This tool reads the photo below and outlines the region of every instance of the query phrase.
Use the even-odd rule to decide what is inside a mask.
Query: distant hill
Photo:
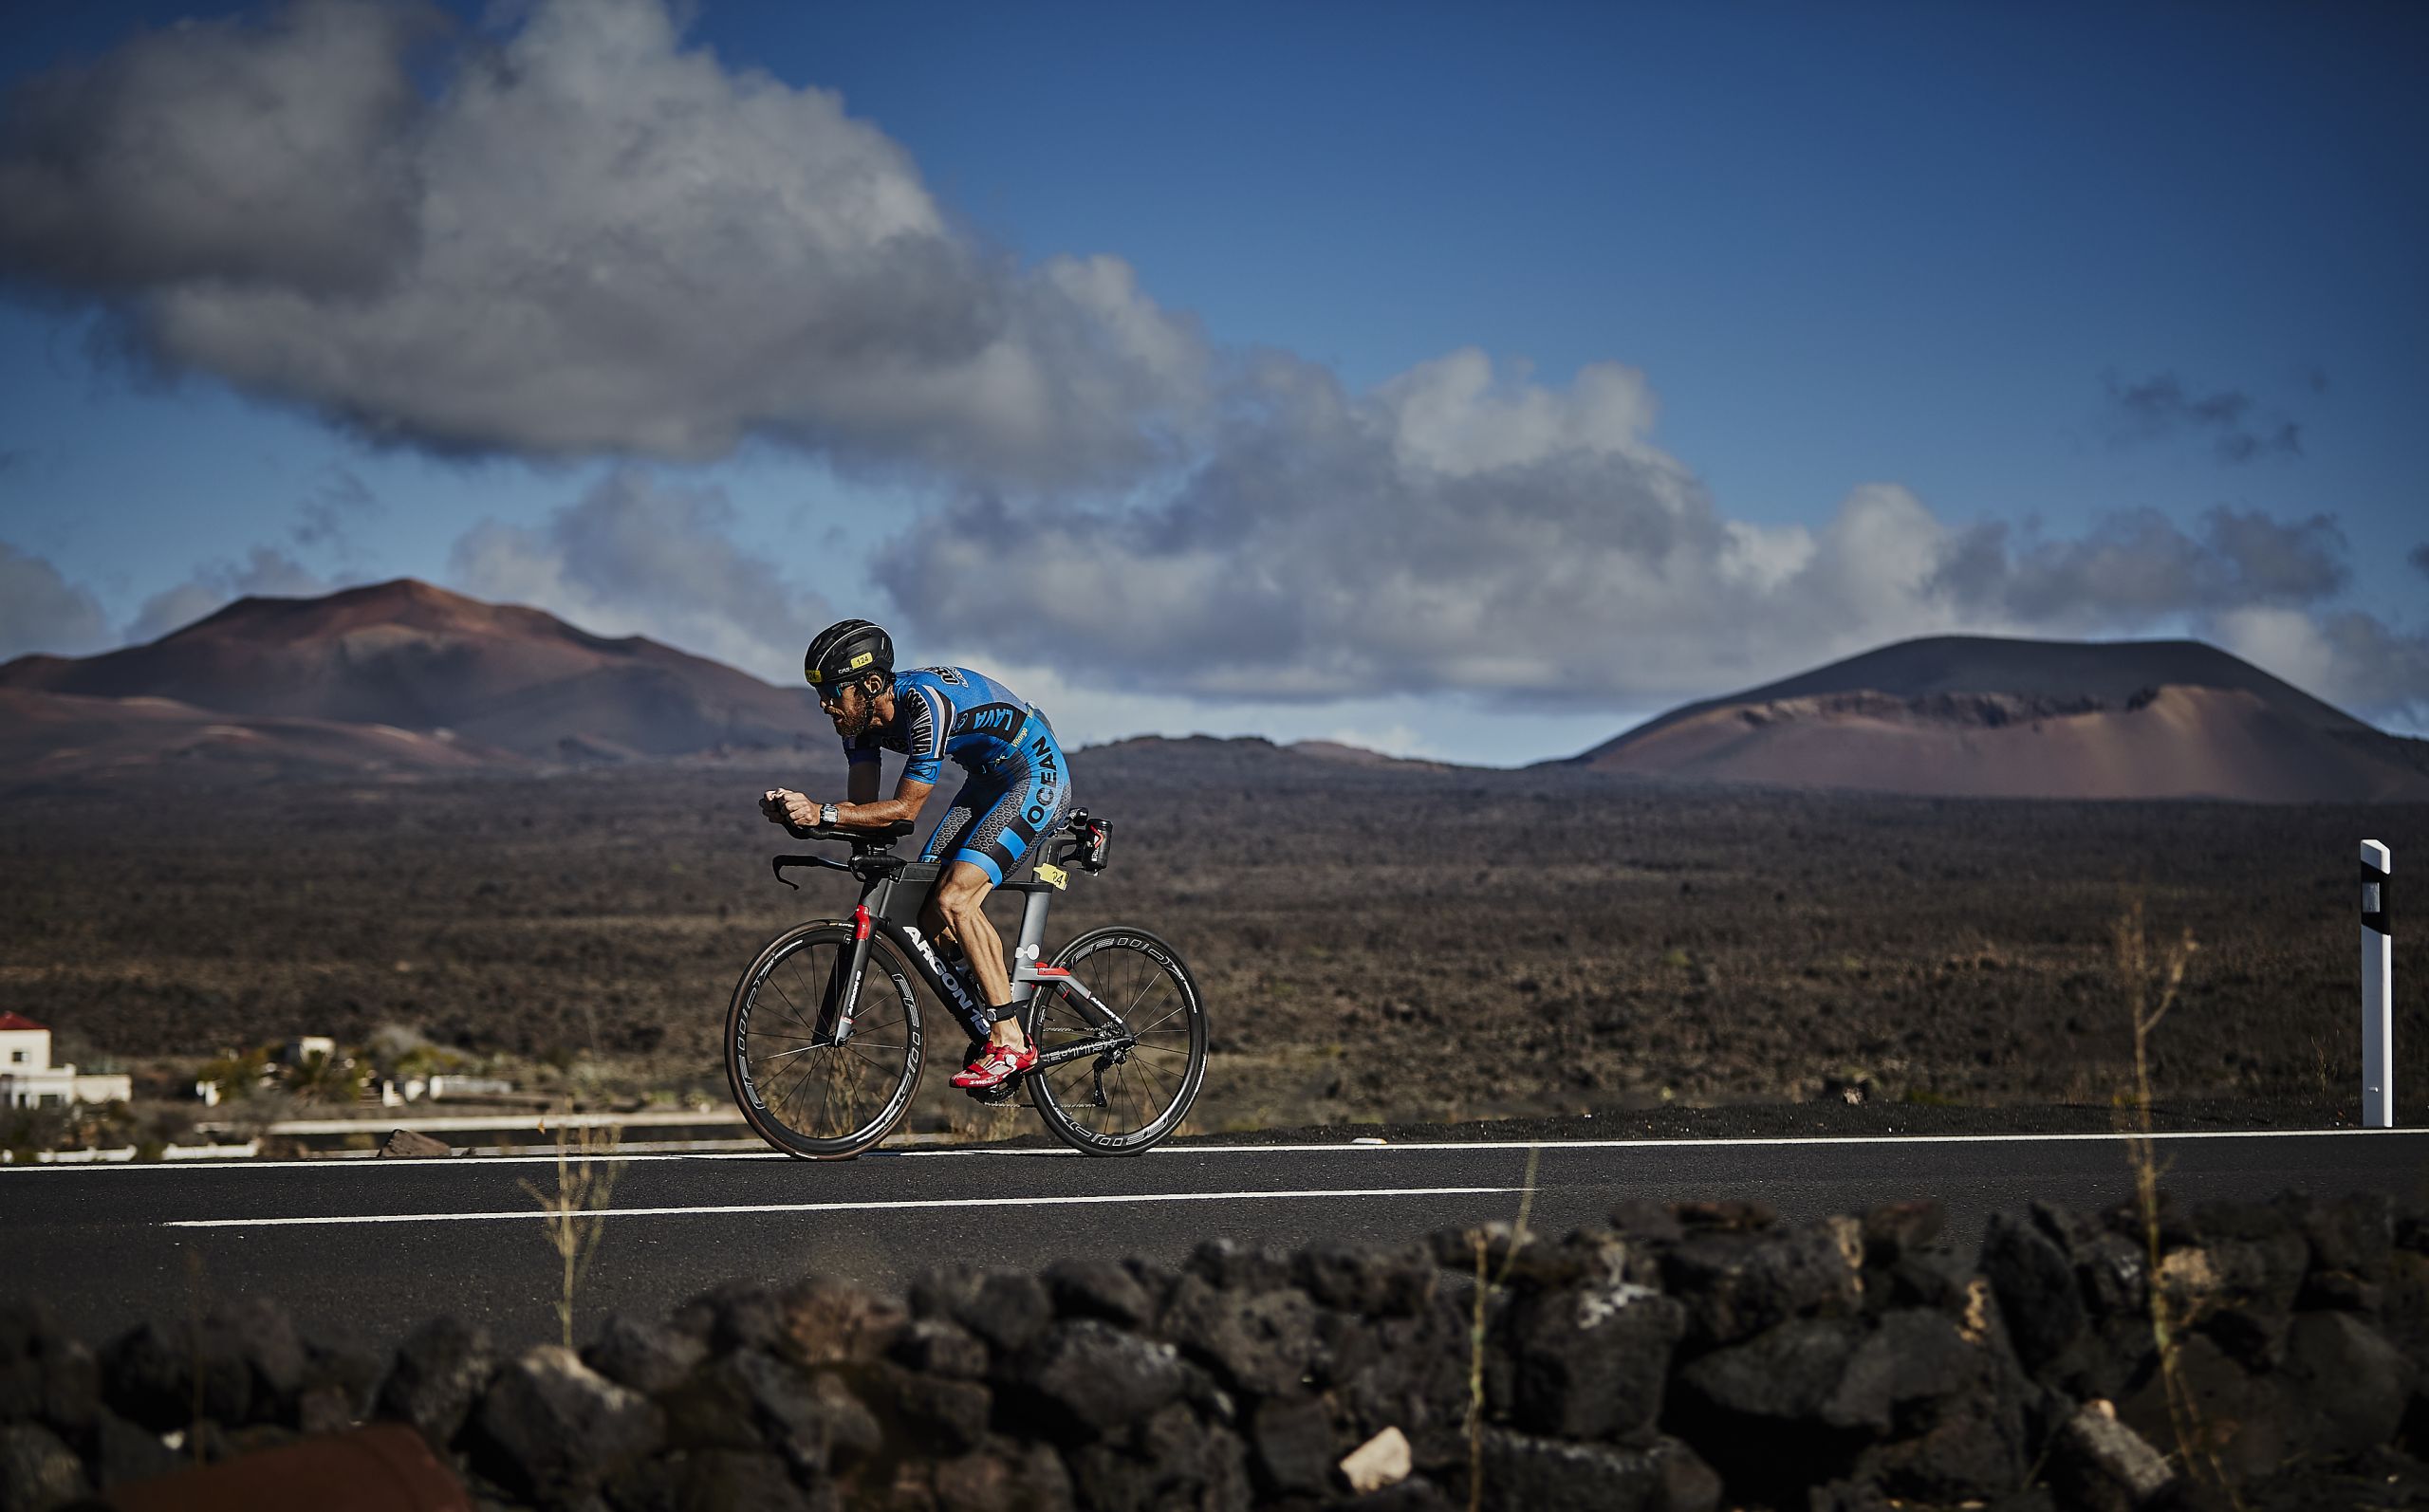
[[[1182,781],[1282,780],[1321,784],[1408,773],[1439,773],[1461,769],[1445,764],[1392,757],[1370,749],[1331,741],[1301,741],[1281,746],[1262,736],[1221,737],[1199,734],[1183,737],[1138,736],[1081,748],[1074,752],[1074,782],[1084,784],[1097,773],[1159,774]]]
[[[100,700],[161,699],[254,720],[302,720],[415,732],[469,750],[550,761],[680,756],[729,747],[788,747],[832,730],[804,692],[772,687],[735,669],[640,637],[611,638],[591,635],[540,610],[491,604],[405,579],[309,599],[248,598],[150,643],[89,657],[25,656],[0,667],[0,688]],[[157,715],[123,710],[130,750],[159,726]],[[89,729],[107,710],[85,705],[73,716]]]
[[[161,698],[104,699],[0,688],[0,793],[143,778],[168,769],[184,781],[258,781],[299,776],[440,774],[520,764],[505,754],[391,727],[308,719],[235,716]]]
[[[2230,654],[2197,641],[2091,643],[1945,636],[1896,644],[1750,691],[1678,708],[1572,759],[1575,765],[1651,777],[1952,796],[2104,799],[2211,797],[2261,802],[2429,800],[2429,746],[2387,735]]]
[[[1301,740],[1284,747],[1294,754],[1357,766],[1440,772],[1454,769],[1451,765],[1420,758],[1397,757],[1366,747],[1329,740]]]

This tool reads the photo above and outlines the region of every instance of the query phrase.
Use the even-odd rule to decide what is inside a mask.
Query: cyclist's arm
[[[879,826],[899,820],[915,821],[934,785],[904,777],[898,784],[894,799],[879,802],[876,797],[881,778],[881,765],[876,761],[856,762],[848,768],[847,800],[836,805],[839,825]],[[790,789],[769,790],[761,803],[762,810],[770,821],[807,827],[819,823],[821,802]]]
[[[905,776],[899,782],[893,798],[878,802],[862,801],[856,796],[854,801],[838,806],[838,822],[846,826],[877,826],[899,821],[915,822],[934,785]],[[862,784],[862,770],[868,771],[867,784],[873,791],[877,779],[877,767],[873,764],[864,768],[857,767],[852,772],[852,787],[857,796]]]

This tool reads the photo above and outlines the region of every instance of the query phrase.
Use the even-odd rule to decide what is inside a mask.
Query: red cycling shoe
[[[951,1085],[967,1090],[983,1090],[998,1086],[1013,1076],[1031,1068],[1039,1058],[1034,1045],[1028,1045],[1016,1052],[1003,1045],[990,1044],[980,1059],[951,1078]]]

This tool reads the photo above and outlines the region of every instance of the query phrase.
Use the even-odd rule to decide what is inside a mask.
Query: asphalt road
[[[2125,1152],[2113,1134],[2047,1134],[1432,1144],[1169,1147],[1135,1160],[1101,1160],[1043,1150],[881,1152],[845,1164],[809,1165],[764,1155],[629,1156],[617,1161],[599,1249],[579,1295],[578,1334],[614,1308],[657,1314],[727,1279],[783,1281],[818,1270],[897,1290],[922,1268],[950,1259],[1025,1268],[1084,1251],[1177,1260],[1210,1236],[1288,1246],[1319,1238],[1395,1245],[1440,1226],[1514,1216],[1537,1150],[1532,1226],[1554,1233],[1599,1221],[1616,1199],[1760,1198],[1791,1221],[1930,1195],[1948,1204],[1953,1238],[1970,1247],[1988,1215],[2041,1197],[2082,1207],[2121,1201],[2128,1194]],[[384,1348],[413,1323],[443,1310],[479,1321],[513,1345],[553,1338],[561,1266],[526,1184],[555,1188],[553,1158],[0,1169],[0,1295],[46,1300],[76,1332],[98,1344],[143,1318],[182,1318],[197,1298],[272,1293],[314,1337]],[[2375,1190],[2416,1204],[2429,1195],[2429,1131],[2162,1134],[2163,1187],[2179,1200]]]

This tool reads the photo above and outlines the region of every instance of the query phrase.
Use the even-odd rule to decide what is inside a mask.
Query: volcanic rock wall
[[[1210,1243],[1178,1270],[1106,1259],[1066,1260],[1039,1275],[942,1268],[898,1300],[828,1280],[714,1291],[660,1320],[611,1318],[581,1355],[550,1345],[501,1359],[481,1332],[441,1318],[415,1331],[386,1361],[314,1345],[259,1300],[184,1324],[144,1324],[95,1354],[24,1302],[0,1311],[0,1508],[50,1508],[173,1470],[189,1456],[226,1463],[370,1418],[412,1425],[460,1472],[478,1505],[651,1512],[730,1508],[1072,1509],[1464,1506],[1474,1476],[1484,1507],[1704,1512],[1720,1505],[2090,1507],[2226,1504],[2375,1506],[2429,1495],[2429,1473],[2409,1456],[2429,1441],[2429,1224],[2377,1198],[2288,1198],[2161,1211],[2156,1270],[2137,1215],[2034,1208],[1994,1218],[1974,1262],[1938,1244],[1938,1205],[1908,1205],[1788,1228],[1753,1205],[1622,1206],[1607,1226],[1551,1243],[1488,1226],[1386,1252],[1321,1246],[1287,1256]]]

